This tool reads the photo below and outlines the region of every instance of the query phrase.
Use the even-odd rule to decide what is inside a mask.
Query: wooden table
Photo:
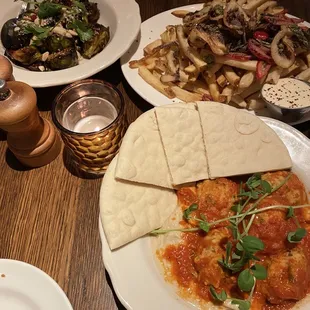
[[[70,165],[70,161],[65,155],[61,155],[48,166],[33,170],[29,170],[20,165],[7,148],[4,134],[0,132],[0,257],[21,260],[37,266],[46,272],[58,282],[65,292],[76,310],[103,310],[123,309],[113,292],[102,261],[101,250],[98,228],[99,207],[98,203],[101,178],[93,179],[86,179]],[[128,118],[130,122],[137,118],[141,113],[151,108],[151,105],[142,100],[130,87],[122,75],[119,61],[109,68],[94,76],[117,85],[125,99]],[[138,0],[141,10],[142,20],[146,20],[153,15],[172,8],[197,2],[190,0]],[[38,98],[38,105],[42,115],[50,120],[50,112],[52,100],[62,87],[37,90]],[[289,0],[281,1],[296,15],[310,20],[310,2],[306,0],[293,1]],[[308,123],[298,128],[303,129],[310,128]]]

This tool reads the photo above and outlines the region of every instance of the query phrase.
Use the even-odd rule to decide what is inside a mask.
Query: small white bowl
[[[92,0],[97,3],[100,10],[100,18],[98,22],[110,28],[110,33],[111,37],[110,41],[104,50],[89,60],[83,59],[78,66],[67,69],[57,71],[45,72],[34,72],[18,66],[14,65],[14,69],[13,73],[15,80],[21,81],[26,83],[33,87],[40,88],[68,84],[75,81],[87,78],[108,67],[120,58],[129,48],[139,33],[141,23],[140,10],[138,4],[133,0]],[[16,2],[12,1],[6,1],[6,4],[2,6],[0,13],[0,30],[5,22],[9,19],[17,16],[21,8],[21,2]],[[5,49],[0,42],[0,54],[4,55]]]

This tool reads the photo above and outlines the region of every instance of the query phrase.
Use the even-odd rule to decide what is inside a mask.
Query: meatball
[[[300,300],[306,296],[308,287],[309,271],[308,263],[302,247],[297,247],[289,251],[279,254],[273,257],[269,266],[268,267],[268,271],[267,286],[265,287],[268,301],[273,304],[278,304],[285,300]]]

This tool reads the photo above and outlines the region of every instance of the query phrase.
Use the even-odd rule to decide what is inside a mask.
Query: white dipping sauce
[[[310,86],[303,81],[291,78],[284,78],[279,80],[279,81],[276,85],[270,84],[265,84],[262,89],[262,95],[265,100],[275,105],[290,109],[308,107],[310,106]]]

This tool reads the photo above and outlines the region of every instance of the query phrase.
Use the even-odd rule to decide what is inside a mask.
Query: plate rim
[[[117,284],[116,276],[114,274],[113,267],[108,263],[111,262],[112,256],[108,257],[105,255],[113,255],[113,251],[111,251],[108,245],[105,235],[101,218],[100,211],[99,214],[99,225],[98,225],[101,244],[102,254],[102,258],[104,266],[110,277],[115,293],[117,297],[124,307],[128,310],[133,310],[132,306],[127,302],[120,291],[119,287]],[[305,135],[301,132],[295,128],[283,122],[272,118],[266,117],[258,117],[262,120],[273,130],[275,130],[271,127],[275,126],[283,129],[289,132],[294,135],[298,139],[299,139],[301,143],[309,146],[310,149],[310,139]],[[140,238],[132,242],[138,242],[144,239]]]
[[[64,302],[68,310],[73,310],[73,307],[68,297],[61,287],[60,286],[51,276],[41,269],[29,263],[23,261],[12,259],[10,259],[0,258],[0,267],[2,267],[2,265],[9,264],[17,266],[28,269],[39,274],[41,278],[43,278],[49,282],[54,288],[57,292]],[[0,272],[5,272],[5,270],[4,270]]]
[[[119,29],[117,32],[121,38],[122,32],[125,28],[128,32],[126,34],[126,40],[122,40],[111,50],[107,62],[105,58],[96,60],[95,58],[86,61],[90,62],[93,61],[92,70],[88,72],[87,70],[79,70],[79,65],[67,69],[48,72],[36,72],[23,69],[13,64],[13,77],[17,76],[16,80],[26,83],[35,88],[44,88],[69,84],[76,81],[90,77],[107,68],[114,63],[124,55],[137,37],[139,33],[141,25],[141,19],[140,8],[138,4],[135,0],[127,0],[126,4],[132,13],[134,17],[131,18],[132,21],[129,28],[125,19],[120,18],[120,16],[125,15],[128,10],[123,9],[124,4],[122,0],[97,0],[113,8],[116,13],[116,24]],[[29,73],[30,77],[20,78],[20,74],[15,72],[21,72],[24,71]],[[51,75],[55,74],[55,77],[48,78],[49,73]],[[41,78],[44,73],[46,78]],[[70,75],[74,69],[74,75]],[[100,55],[100,53],[94,57],[96,57]],[[87,63],[84,64],[87,68]]]

